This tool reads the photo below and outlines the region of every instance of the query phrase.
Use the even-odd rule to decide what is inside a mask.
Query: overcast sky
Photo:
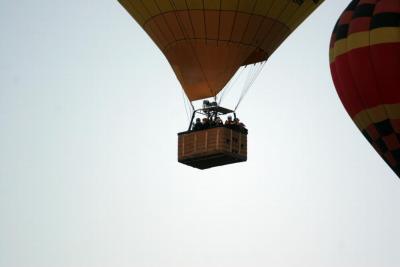
[[[328,57],[329,40],[333,26],[349,0],[328,0],[273,54],[239,109],[238,114],[249,128],[248,162],[202,171],[177,163],[177,133],[188,127],[180,86],[164,56],[116,0],[79,1],[42,0],[0,0],[0,185],[0,267],[187,267],[396,267],[400,266],[399,246],[400,234],[400,181],[369,145],[349,118],[338,98],[330,76]]]

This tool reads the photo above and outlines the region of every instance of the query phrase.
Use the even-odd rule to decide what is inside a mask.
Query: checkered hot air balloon
[[[354,0],[347,7],[339,19],[333,31],[330,48],[330,66],[333,79],[338,94],[345,108],[359,129],[375,149],[400,178],[400,0]]]

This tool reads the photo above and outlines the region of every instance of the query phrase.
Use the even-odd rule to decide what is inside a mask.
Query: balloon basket
[[[190,131],[178,133],[178,162],[199,169],[206,169],[219,166],[247,161],[247,132],[232,129],[226,126],[221,126],[204,130],[196,131]]]

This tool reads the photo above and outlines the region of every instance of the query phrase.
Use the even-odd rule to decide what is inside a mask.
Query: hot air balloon
[[[400,0],[354,0],[347,7],[337,22],[332,35],[330,47],[330,67],[334,83],[338,94],[347,112],[368,141],[400,178],[400,35]]]
[[[122,5],[152,39],[168,60],[188,99],[194,101],[209,98],[216,98],[239,69],[243,66],[265,62],[294,29],[313,12],[323,0],[118,0]],[[247,160],[246,146],[247,142],[247,133],[221,127],[220,131],[199,131],[193,132],[190,125],[189,131],[178,134],[178,161],[202,169]],[[203,115],[211,119],[234,112],[233,110],[222,108],[214,101],[193,112],[191,124],[197,115]]]

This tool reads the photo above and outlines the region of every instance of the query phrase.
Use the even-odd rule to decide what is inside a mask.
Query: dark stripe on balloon
[[[343,25],[339,25],[336,32],[336,41],[347,38],[349,29],[349,24],[345,24]]]
[[[348,34],[349,36],[354,33],[369,31],[370,29],[371,17],[358,17],[353,20],[350,25]]]
[[[371,30],[374,29],[382,27],[399,27],[400,25],[400,13],[381,13],[373,16],[372,19],[370,27]]]
[[[389,120],[385,120],[377,123],[375,123],[375,127],[376,127],[378,131],[381,136],[385,136],[391,134],[393,131],[393,129]]]
[[[355,11],[353,15],[353,20],[354,18],[365,17],[371,17],[373,14],[375,6],[375,4],[365,4],[358,6],[355,10]]]

